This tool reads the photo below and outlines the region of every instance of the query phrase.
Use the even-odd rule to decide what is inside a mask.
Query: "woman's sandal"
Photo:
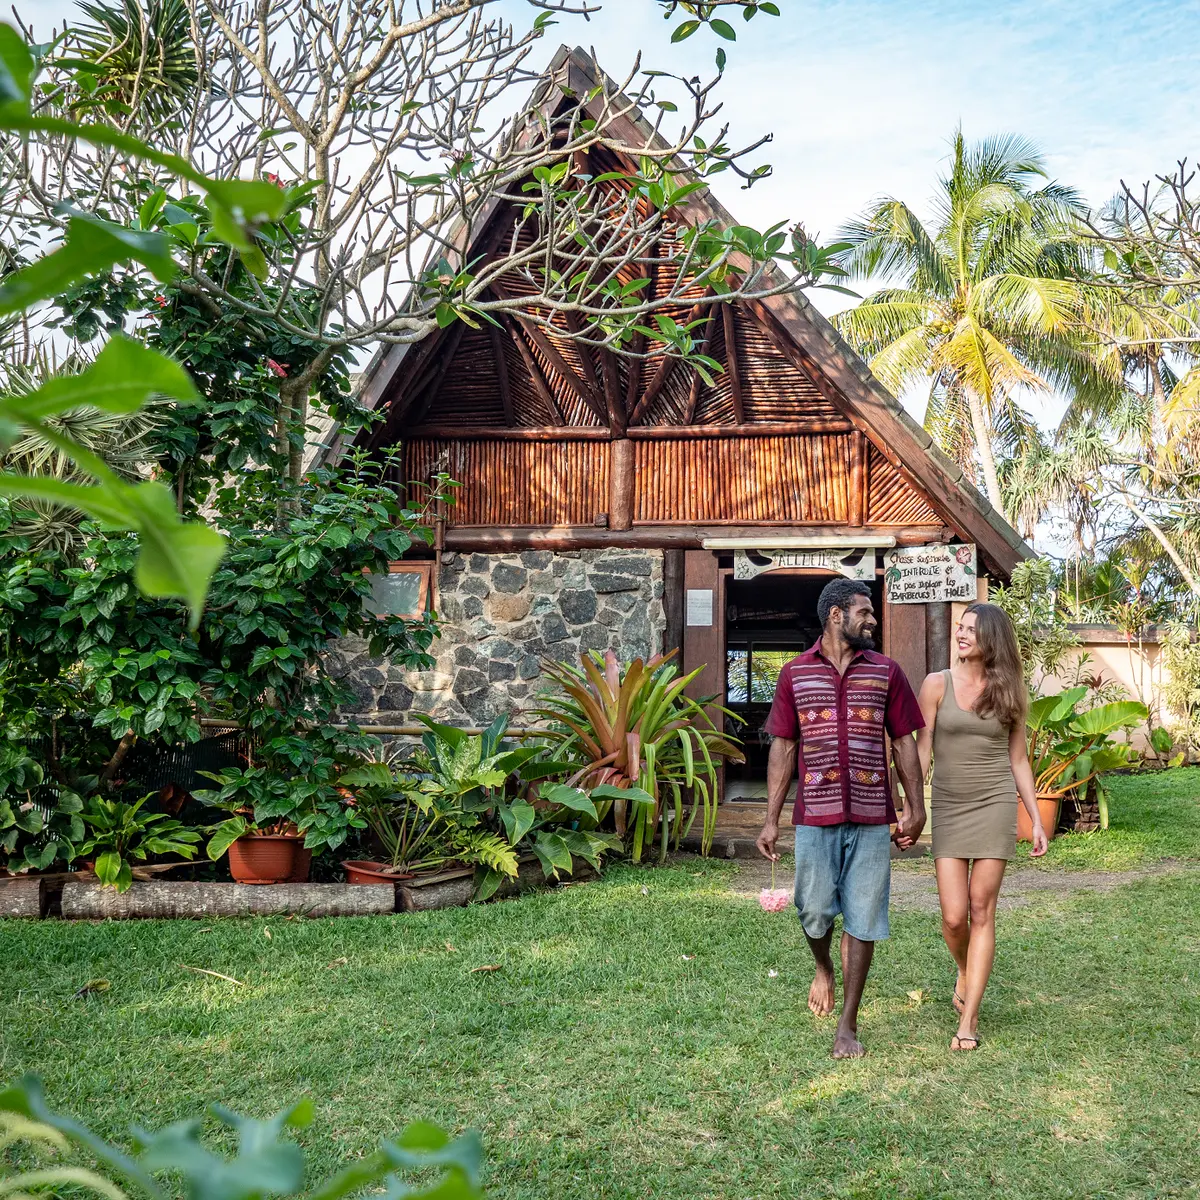
[[[952,1052],[971,1052],[977,1050],[981,1043],[981,1039],[976,1035],[956,1035],[952,1038],[950,1048]]]

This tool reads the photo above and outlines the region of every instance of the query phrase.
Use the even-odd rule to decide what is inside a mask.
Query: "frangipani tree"
[[[896,281],[835,318],[838,328],[889,388],[898,393],[920,386],[929,390],[926,424],[944,449],[973,474],[978,462],[989,499],[1003,513],[1005,504],[997,467],[996,442],[1017,442],[1030,421],[1019,405],[1022,392],[1117,393],[1122,383],[1119,356],[1104,353],[1102,340],[1089,329],[1100,319],[1100,301],[1080,276],[1087,256],[1077,229],[1086,209],[1075,190],[1048,180],[1042,156],[1030,142],[1011,135],[968,144],[959,129],[954,135],[949,171],[940,179],[931,224],[924,224],[908,203],[888,196],[878,200],[841,232],[853,248],[838,259],[852,278],[880,277]]]

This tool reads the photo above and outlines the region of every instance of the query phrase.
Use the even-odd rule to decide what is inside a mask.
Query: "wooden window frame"
[[[435,565],[434,561],[418,560],[389,561],[387,574],[415,574],[421,576],[416,611],[405,613],[376,613],[376,618],[381,620],[397,616],[411,620],[419,620],[432,609],[433,578]]]

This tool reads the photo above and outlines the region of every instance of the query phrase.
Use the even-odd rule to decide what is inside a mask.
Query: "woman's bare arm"
[[[925,726],[917,732],[917,744],[922,780],[928,780],[932,756],[933,736],[939,707],[944,694],[945,680],[941,671],[926,676],[918,694],[918,700]]]
[[[1036,786],[1028,755],[1026,726],[1023,720],[1011,728],[1009,738],[1010,763],[1020,799],[1030,817],[1033,833],[1032,856],[1039,856],[1046,851],[1047,839],[1036,800]]]

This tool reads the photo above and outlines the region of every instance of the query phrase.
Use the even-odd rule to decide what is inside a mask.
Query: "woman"
[[[1018,793],[1033,821],[1032,857],[1046,853],[1047,840],[1035,799],[1035,786],[1027,751],[1025,717],[1028,698],[1016,636],[1008,616],[995,604],[974,602],[965,611],[956,631],[958,663],[951,669],[926,676],[918,697],[926,727],[918,733],[918,747],[925,778],[933,759],[931,798],[932,839],[944,939],[958,967],[953,1003],[961,1018],[950,1049],[967,1052],[979,1048],[978,1013],[994,959],[996,903],[1006,864],[1015,854]]]

